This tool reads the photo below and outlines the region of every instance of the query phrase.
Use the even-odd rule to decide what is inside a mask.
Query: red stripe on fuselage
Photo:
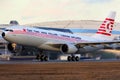
[[[73,38],[64,37],[55,35],[45,34],[41,33],[29,32],[25,32],[18,30],[17,31],[11,32],[8,33],[13,34],[24,34],[36,36],[42,38],[46,38],[57,39],[66,41],[75,42],[84,42],[84,40],[80,40]]]

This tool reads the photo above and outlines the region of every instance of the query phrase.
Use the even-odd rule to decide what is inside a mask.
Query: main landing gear
[[[72,56],[68,56],[67,59],[69,61],[79,61],[80,59],[80,57],[79,56],[71,55]]]
[[[37,60],[42,61],[48,61],[48,56],[44,55],[38,54],[36,57]]]
[[[40,61],[48,61],[48,56],[44,55],[42,50],[40,53],[36,55],[36,59]]]

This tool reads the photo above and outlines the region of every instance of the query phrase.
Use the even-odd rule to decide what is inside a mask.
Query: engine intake
[[[22,46],[18,45],[14,43],[9,43],[7,46],[8,50],[13,53],[17,53],[22,51]]]
[[[76,46],[71,44],[65,44],[61,45],[61,48],[60,49],[62,53],[67,53],[71,54],[72,53],[76,53],[78,50]]]

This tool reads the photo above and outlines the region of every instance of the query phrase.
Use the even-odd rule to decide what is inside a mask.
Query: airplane
[[[86,47],[90,47],[89,46],[99,49],[102,49],[106,46],[110,44],[112,44],[116,43],[116,44],[120,43],[120,41],[118,40],[113,40],[111,37],[111,35],[113,27],[115,20],[114,21],[116,13],[114,11],[110,13],[107,18],[105,18],[104,22],[103,22],[98,30],[95,35],[91,36],[87,36],[79,35],[71,33],[62,32],[58,31],[50,30],[41,29],[29,27],[14,25],[16,26],[9,27],[4,30],[1,35],[6,41],[11,42],[8,45],[8,49],[14,51],[15,51],[16,46],[17,44],[20,45],[32,46],[37,48],[41,50],[39,55],[35,56],[38,57],[36,58],[42,61],[48,61],[48,56],[47,56],[42,53],[43,50],[58,51],[59,51],[64,54],[71,54],[71,56],[68,56],[67,60],[70,61],[79,61],[80,58],[78,56],[74,56],[75,53],[79,53],[83,50],[84,51]]]

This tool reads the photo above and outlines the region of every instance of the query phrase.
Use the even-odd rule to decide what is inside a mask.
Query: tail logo
[[[113,29],[114,19],[106,18],[102,25],[100,27],[97,32],[97,34],[101,34],[109,36],[111,36],[112,30]]]
[[[107,33],[111,33],[113,26],[109,21],[106,25],[106,30],[105,28],[106,32]]]

